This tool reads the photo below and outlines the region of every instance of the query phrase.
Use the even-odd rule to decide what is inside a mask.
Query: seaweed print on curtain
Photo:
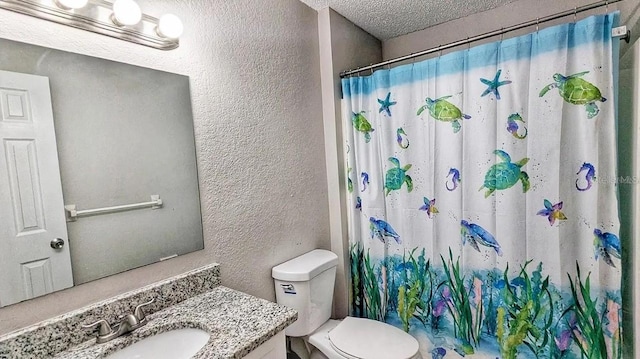
[[[422,358],[621,358],[621,261],[616,183],[605,181],[616,175],[614,87],[614,45],[610,33],[618,14],[608,14],[550,28],[532,34],[472,48],[361,77],[343,78],[343,112],[347,146],[347,170],[353,315],[384,321],[405,330],[419,340]]]

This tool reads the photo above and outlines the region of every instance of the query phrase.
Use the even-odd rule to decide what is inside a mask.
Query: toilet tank
[[[310,334],[327,321],[331,315],[336,269],[338,258],[336,254],[326,250],[316,249],[272,268],[272,277],[274,278],[277,303],[298,310],[298,319],[284,331],[287,336],[300,337]]]

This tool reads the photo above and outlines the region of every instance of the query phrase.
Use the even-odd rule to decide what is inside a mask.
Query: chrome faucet
[[[114,329],[106,320],[103,319],[91,324],[86,325],[82,325],[82,328],[87,329],[93,329],[99,327],[96,343],[101,344],[109,341],[130,332],[147,324],[147,319],[143,310],[144,307],[154,302],[154,298],[149,301],[136,306],[133,313],[130,313],[120,317],[120,323],[114,325]]]

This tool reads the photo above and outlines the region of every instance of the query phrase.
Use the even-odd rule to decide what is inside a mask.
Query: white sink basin
[[[186,329],[178,329],[153,335],[120,350],[106,357],[107,359],[189,359],[205,346],[211,335],[203,330],[188,328]]]

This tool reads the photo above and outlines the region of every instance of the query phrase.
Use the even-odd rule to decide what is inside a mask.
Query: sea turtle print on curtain
[[[621,358],[621,241],[619,237],[617,187],[611,181],[597,181],[616,176],[615,109],[614,109],[614,57],[618,54],[610,35],[618,14],[602,15],[490,44],[482,45],[428,60],[374,72],[369,76],[342,79],[344,128],[347,140],[349,174],[344,177],[351,189],[349,209],[352,315],[386,321],[418,338],[422,358]],[[346,180],[362,172],[367,174],[367,181]]]

